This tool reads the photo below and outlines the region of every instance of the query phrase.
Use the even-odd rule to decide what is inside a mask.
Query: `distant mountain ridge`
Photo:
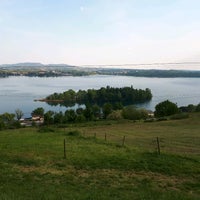
[[[4,64],[0,65],[0,67],[75,67],[75,66],[64,64],[44,64],[37,62],[26,62],[22,63],[8,64]]]

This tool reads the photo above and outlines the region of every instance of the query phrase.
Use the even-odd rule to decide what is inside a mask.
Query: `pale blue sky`
[[[27,62],[58,63],[75,64],[73,65],[110,64],[144,63],[163,62],[171,62],[200,61],[200,0],[0,0],[0,64],[7,63]]]

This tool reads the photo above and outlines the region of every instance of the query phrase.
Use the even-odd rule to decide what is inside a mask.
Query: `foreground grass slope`
[[[126,199],[178,199],[182,200],[187,199],[200,199],[200,113],[191,114],[188,119],[148,123],[127,121],[86,124],[70,125],[65,128],[59,128],[51,127],[47,129],[29,128],[14,130],[0,131],[0,199],[67,199],[117,199],[121,200]],[[161,155],[156,154],[155,146],[155,137],[161,138]],[[63,159],[63,139],[66,138],[66,159]],[[126,137],[125,146],[121,146],[124,135]],[[105,141],[105,132],[106,136],[107,141]]]

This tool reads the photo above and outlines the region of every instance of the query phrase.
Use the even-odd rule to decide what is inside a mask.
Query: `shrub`
[[[82,114],[78,115],[76,118],[76,122],[85,122],[86,120],[85,116]]]
[[[173,120],[184,119],[189,118],[189,114],[187,113],[180,113],[178,114],[173,115],[169,118]]]
[[[172,102],[169,101],[169,100],[165,100],[167,101],[164,101],[156,105],[155,110],[155,116],[157,117],[161,117],[168,116],[179,113],[179,110],[176,104]]]
[[[107,119],[113,120],[117,120],[122,119],[122,111],[121,110],[117,110],[115,111],[114,111],[108,115]]]
[[[129,106],[125,107],[122,111],[122,116],[126,119],[134,120],[145,119],[148,117],[148,112],[144,109],[137,109],[133,106]]]
[[[73,130],[75,131],[69,131],[67,134],[67,135],[72,136],[80,136],[82,134],[77,130]]]

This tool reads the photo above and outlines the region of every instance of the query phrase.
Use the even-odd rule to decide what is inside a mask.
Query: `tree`
[[[54,123],[54,119],[53,118],[54,112],[53,111],[49,111],[45,113],[44,116],[44,124],[48,124],[46,125],[53,124]]]
[[[20,109],[16,109],[15,112],[16,117],[18,121],[21,119],[24,114],[23,113]]]
[[[85,117],[88,121],[90,121],[94,119],[93,111],[92,110],[92,106],[88,104],[86,104],[86,108],[84,109],[84,113],[83,113]]]
[[[96,104],[92,106],[92,111],[95,118],[95,119],[99,119],[101,116],[101,108]]]
[[[168,101],[170,100],[165,100],[167,101],[164,101],[160,103],[155,106],[155,116],[158,117],[168,116],[179,113],[179,110],[176,104],[172,102]]]
[[[112,104],[110,103],[106,103],[102,106],[104,107],[102,109],[105,120],[110,113],[111,113],[113,109],[112,108]]]
[[[11,113],[7,113],[7,112],[3,114],[2,113],[2,118],[4,122],[8,124],[13,122],[15,117],[15,114]]]
[[[40,107],[36,108],[36,109],[32,111],[31,115],[34,116],[34,115],[42,117],[44,116],[44,109],[45,108]]]
[[[200,112],[200,103],[196,106],[196,110],[194,111],[199,112]]]
[[[13,125],[15,121],[14,118],[15,118],[15,114],[11,113],[6,113],[8,112],[5,113],[1,115],[0,116],[0,129],[7,128],[11,128]]]
[[[68,110],[66,110],[65,115],[66,118],[68,122],[75,122],[76,118],[76,116],[77,116],[75,111],[72,109]]]
[[[63,123],[64,119],[63,113],[61,112],[57,113],[55,113],[54,116],[54,124],[59,124]]]

